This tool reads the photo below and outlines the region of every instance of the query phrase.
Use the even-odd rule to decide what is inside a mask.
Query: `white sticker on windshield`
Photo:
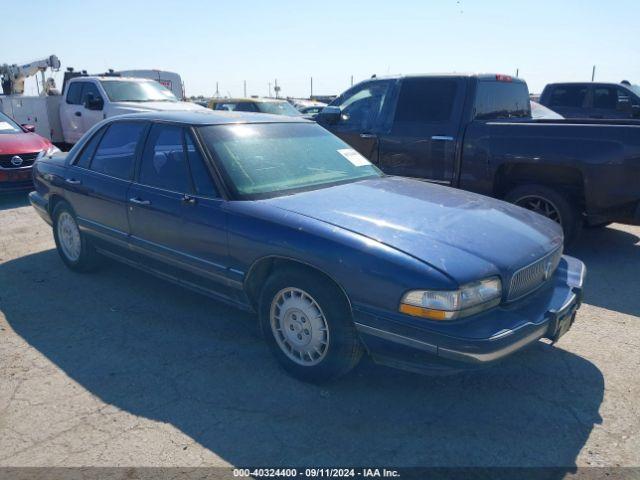
[[[363,156],[354,149],[338,149],[337,152],[339,153],[355,166],[360,167],[358,166],[363,166],[370,165],[370,162]]]
[[[0,121],[0,131],[5,130],[15,130],[15,128],[10,124],[8,122]]]

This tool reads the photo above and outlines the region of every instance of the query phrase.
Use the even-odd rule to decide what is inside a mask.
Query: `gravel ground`
[[[83,276],[66,270],[55,251],[50,227],[40,220],[22,195],[0,198],[0,466],[207,466],[250,465],[539,466],[640,466],[640,227],[613,225],[606,229],[588,230],[571,253],[585,261],[589,270],[585,300],[573,329],[554,346],[542,342],[496,367],[479,373],[440,378],[425,377],[381,367],[364,360],[351,375],[322,388],[299,383],[281,371],[256,333],[253,317],[124,266],[110,263],[97,273]]]

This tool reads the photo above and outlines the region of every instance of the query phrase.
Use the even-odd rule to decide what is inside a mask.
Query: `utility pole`
[[[278,99],[279,97],[280,87],[278,86],[277,79],[275,79],[274,82],[274,86],[275,98]]]
[[[218,85],[218,83],[216,80],[216,88],[215,97],[218,98],[220,97]]]
[[[350,81],[352,87],[353,85],[353,75],[351,75],[351,80]]]
[[[596,65],[594,65],[592,71],[592,76],[591,80],[593,83],[595,79]]]
[[[244,97],[247,98],[247,93],[246,80],[243,81],[244,91]]]
[[[268,97],[271,97],[271,82],[268,82],[269,90]]]
[[[312,99],[313,97],[313,77],[310,77],[310,97],[308,98]]]
[[[519,68],[517,68],[516,71],[516,78],[519,78]]]

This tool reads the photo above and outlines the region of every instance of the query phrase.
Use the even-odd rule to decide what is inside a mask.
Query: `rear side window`
[[[186,144],[188,160],[196,192],[201,195],[210,196],[217,196],[217,191],[212,180],[208,169],[200,152],[194,143],[190,133],[186,134]]]
[[[188,173],[183,142],[183,129],[177,126],[157,124],[152,127],[143,153],[139,179],[139,183],[176,192],[185,193],[191,191],[188,179]]]
[[[435,123],[446,122],[450,120],[457,92],[457,82],[452,79],[440,79],[410,78],[403,81],[396,109],[395,122],[414,122]]]
[[[479,81],[476,94],[475,114],[475,118],[481,120],[486,120],[516,118],[526,118],[531,116],[531,110],[528,90],[526,84],[521,82]]]
[[[90,165],[91,170],[114,177],[127,180],[131,178],[133,163],[136,149],[146,125],[144,122],[115,122],[109,126],[106,132],[100,141]]]
[[[582,108],[584,105],[588,90],[587,86],[575,85],[565,85],[561,86],[557,86],[553,89],[549,101],[549,107],[565,107]]]
[[[85,82],[76,82],[70,84],[68,90],[66,99],[66,103],[69,104],[77,105],[81,104],[82,87]]]
[[[85,145],[83,149],[76,159],[73,165],[83,168],[89,168],[90,163],[99,141],[104,131],[104,128],[99,131],[95,133],[92,137]]]

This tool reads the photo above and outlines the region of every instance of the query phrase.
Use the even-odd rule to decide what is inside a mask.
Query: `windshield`
[[[106,80],[101,82],[109,98],[113,102],[150,102],[155,101],[176,102],[177,99],[172,92],[157,82],[153,81],[114,80]]]
[[[22,133],[23,131],[21,127],[10,118],[6,115],[0,112],[0,134],[7,134]]]
[[[244,199],[265,198],[369,178],[382,176],[381,172],[362,156],[342,141],[318,125],[309,123],[267,123],[208,126],[199,128],[204,141],[217,158],[227,182],[237,197]]]
[[[299,116],[300,112],[297,110],[290,104],[287,102],[284,101],[280,102],[262,102],[258,103],[259,108],[261,112],[271,114],[282,115]]]

